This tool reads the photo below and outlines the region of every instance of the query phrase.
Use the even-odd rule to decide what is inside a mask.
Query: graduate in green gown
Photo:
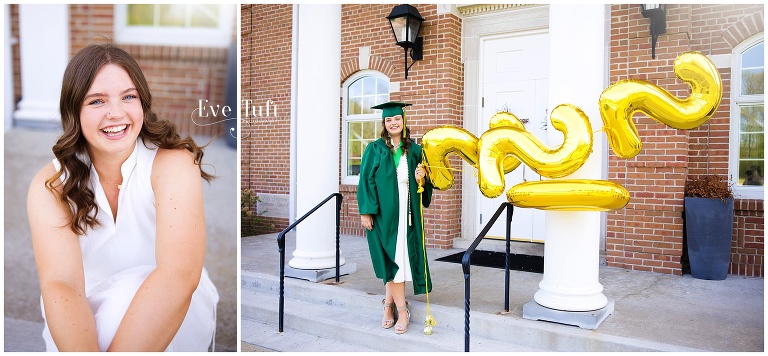
[[[421,147],[411,140],[403,109],[409,103],[390,102],[371,107],[382,110],[382,137],[367,145],[362,158],[357,196],[362,225],[366,230],[370,254],[375,273],[385,284],[384,315],[381,326],[388,329],[394,325],[397,333],[405,333],[410,318],[405,299],[405,281],[412,281],[415,294],[425,294],[432,286],[423,246],[421,205],[428,207],[431,201],[433,187],[422,164]],[[399,317],[395,325],[393,306],[397,306]],[[423,192],[418,193],[419,182],[423,185]]]

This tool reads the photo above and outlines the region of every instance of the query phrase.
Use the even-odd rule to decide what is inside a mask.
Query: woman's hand
[[[362,214],[361,217],[362,226],[367,230],[372,230],[373,224],[373,219],[371,215],[367,214]]]
[[[424,183],[424,179],[427,175],[426,171],[424,168],[423,164],[419,163],[416,169],[414,174],[416,180],[419,185],[423,185]]]

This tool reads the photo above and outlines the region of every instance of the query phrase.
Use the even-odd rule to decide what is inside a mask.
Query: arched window
[[[731,131],[729,172],[734,182],[734,192],[737,197],[756,199],[763,199],[765,166],[764,151],[764,39],[762,33],[745,41],[734,49],[732,57],[731,104]]]
[[[381,111],[376,109],[369,109],[373,106],[389,101],[389,78],[379,72],[372,70],[363,70],[355,74],[345,81],[342,88],[342,167],[341,178],[342,184],[357,184],[362,156],[366,145],[380,137],[381,125]]]

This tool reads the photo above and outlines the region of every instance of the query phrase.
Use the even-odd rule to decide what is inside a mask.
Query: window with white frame
[[[380,137],[381,128],[381,111],[370,107],[389,101],[389,78],[379,72],[371,70],[363,70],[350,77],[342,86],[342,98],[343,102],[342,113],[342,184],[357,184],[362,156],[366,146]]]
[[[211,47],[228,47],[233,39],[232,32],[235,15],[235,4],[120,4],[115,6],[114,28],[115,32],[115,42],[123,44],[164,45],[171,46]]]
[[[764,165],[765,161],[764,152],[764,39],[762,33],[745,41],[734,49],[732,57],[731,102],[731,132],[729,172],[734,184],[734,193],[736,197],[755,199],[763,199],[764,189]]]

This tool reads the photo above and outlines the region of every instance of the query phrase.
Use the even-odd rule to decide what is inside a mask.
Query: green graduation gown
[[[386,282],[393,280],[399,268],[394,261],[399,217],[399,201],[395,166],[392,152],[383,139],[379,139],[367,145],[362,158],[357,195],[359,213],[373,215],[373,229],[366,232],[372,262],[376,277]],[[429,179],[425,179],[424,190],[421,194],[421,203],[419,199],[418,186],[414,174],[416,167],[422,160],[422,152],[420,146],[412,142],[406,156],[408,164],[412,223],[407,229],[408,258],[410,262],[415,295],[426,293],[427,279],[430,292],[432,288],[428,267],[425,277],[425,263],[422,238],[422,220],[420,203],[427,208],[431,201],[433,187]]]

